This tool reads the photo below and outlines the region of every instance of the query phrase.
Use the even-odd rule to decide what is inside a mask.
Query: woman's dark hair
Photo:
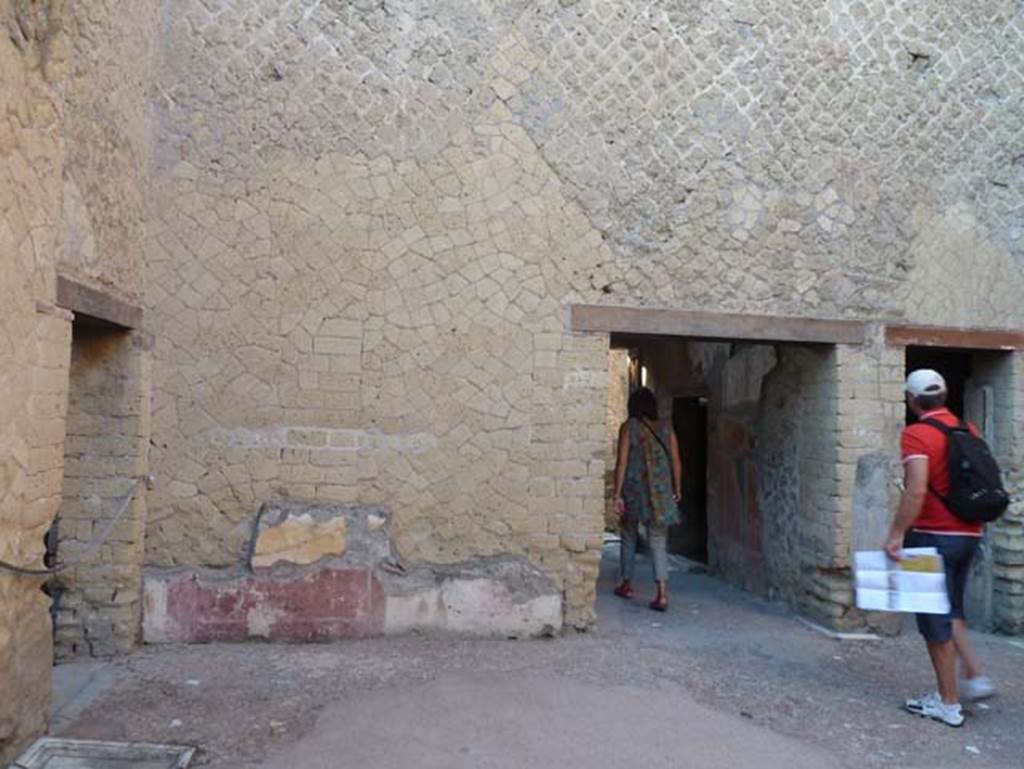
[[[657,401],[652,391],[646,387],[641,387],[630,395],[628,402],[628,414],[630,418],[646,418],[652,420],[658,420],[658,410]]]

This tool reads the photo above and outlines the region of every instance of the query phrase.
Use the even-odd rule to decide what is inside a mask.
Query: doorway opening
[[[948,391],[947,405],[949,409],[962,418],[965,413],[965,399],[972,370],[972,355],[971,351],[929,347],[907,347],[905,355],[905,374],[921,368],[935,369],[946,379]],[[912,413],[907,408],[906,419],[907,424],[911,424],[915,419]]]
[[[681,556],[680,568],[691,569],[700,564],[712,575],[751,592],[802,607],[815,587],[820,557],[815,536],[827,541],[828,533],[820,523],[821,512],[832,498],[836,447],[832,425],[836,418],[835,349],[832,345],[710,340],[660,336],[612,334],[609,358],[608,450],[607,457],[609,501],[615,460],[615,438],[626,415],[628,396],[644,381],[654,391],[662,418],[671,420],[684,461],[680,522],[668,530],[669,556]],[[609,515],[605,528],[615,532],[618,522]],[[617,560],[617,550],[611,545],[605,556]]]
[[[673,401],[672,414],[673,428],[680,447],[683,467],[682,476],[684,480],[680,505],[680,523],[670,528],[668,536],[668,551],[704,564],[708,563],[707,476],[708,401],[706,396],[677,397]]]
[[[78,312],[73,322],[61,505],[47,539],[47,564],[69,561],[75,565],[51,577],[44,588],[52,600],[56,662],[85,657],[107,657],[126,652],[136,644],[141,626],[141,574],[143,555],[144,503],[137,479],[145,473],[148,438],[148,399],[145,395],[145,354],[130,329]]]
[[[1011,415],[1013,411],[1013,353],[1001,350],[950,348],[933,346],[908,346],[905,350],[906,373],[921,368],[930,368],[939,372],[946,380],[948,391],[947,407],[959,417],[974,424],[989,445],[1002,467],[1007,468],[1012,452],[1013,428],[1008,419],[998,419],[997,415]],[[996,559],[992,544],[993,535],[999,524],[988,526],[973,563],[967,589],[966,608],[968,622],[973,628],[990,630],[1000,625],[1002,595],[1015,589],[1000,579],[1001,568]],[[916,419],[907,409],[907,424]]]

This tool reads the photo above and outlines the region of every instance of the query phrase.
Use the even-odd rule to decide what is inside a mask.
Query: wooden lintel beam
[[[976,350],[991,350],[1010,351],[1024,349],[1024,332],[990,329],[964,329],[940,327],[892,325],[885,328],[886,343],[890,346],[899,347],[916,346]]]
[[[569,308],[569,329],[578,332],[595,332],[682,337],[709,340],[739,340],[757,342],[785,342],[815,344],[864,344],[867,334],[866,324],[858,321],[819,319],[784,316],[750,315],[617,306],[573,305]]]
[[[141,324],[143,312],[141,308],[64,276],[57,275],[57,305],[74,313],[90,317],[128,329],[138,328]]]

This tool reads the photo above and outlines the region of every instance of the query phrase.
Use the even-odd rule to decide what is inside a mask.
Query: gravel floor
[[[977,635],[977,643],[1001,692],[987,707],[971,706],[966,726],[958,730],[910,716],[900,710],[902,699],[934,688],[922,643],[914,633],[879,641],[836,641],[806,628],[784,609],[761,601],[705,576],[673,573],[673,605],[665,615],[649,612],[641,595],[631,604],[611,596],[612,566],[606,563],[598,606],[600,625],[594,632],[538,641],[492,641],[414,637],[289,646],[263,644],[149,647],[107,665],[73,696],[54,727],[63,736],[189,743],[202,748],[195,765],[214,767],[252,766],[313,733],[320,711],[338,701],[357,703],[360,693],[410,689],[458,675],[559,677],[580,685],[640,687],[661,693],[678,691],[702,705],[831,753],[838,767],[1024,767],[1024,648],[1000,637]],[[75,667],[58,668],[58,678],[70,679]],[[607,708],[617,707],[610,695]]]

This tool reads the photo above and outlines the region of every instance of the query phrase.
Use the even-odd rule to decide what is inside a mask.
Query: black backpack
[[[988,446],[983,439],[973,434],[963,422],[951,427],[929,417],[921,422],[944,432],[948,440],[948,463],[950,482],[949,493],[946,497],[939,495],[930,484],[928,489],[956,516],[968,523],[987,523],[998,519],[1008,507],[1010,499],[1002,484],[1001,471]]]

